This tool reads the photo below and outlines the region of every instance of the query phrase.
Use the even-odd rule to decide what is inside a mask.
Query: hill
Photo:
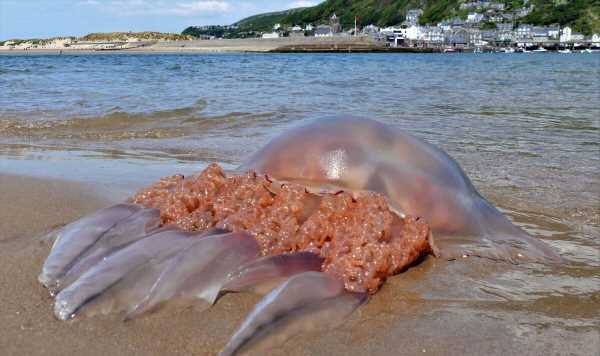
[[[354,23],[354,17],[358,16],[360,23],[364,25],[373,24],[380,26],[396,25],[402,23],[409,9],[422,9],[423,13],[419,20],[421,24],[434,24],[442,20],[458,16],[464,19],[470,10],[462,10],[459,5],[466,0],[327,0],[313,7],[294,9],[278,12],[256,15],[242,20],[234,24],[244,31],[269,31],[274,24],[290,25],[311,23],[316,25],[327,22],[331,14],[335,12],[344,28],[351,28]],[[518,22],[536,25],[545,25],[557,23],[562,26],[571,25],[574,30],[588,34],[600,32],[600,0],[524,0],[495,0],[505,4],[505,11],[510,11],[525,7],[529,4],[534,5],[534,9],[528,16],[521,18]]]
[[[279,23],[281,20],[298,12],[303,11],[308,8],[299,8],[291,9],[283,11],[260,14],[248,17],[237,22],[232,25],[237,26],[243,28],[250,28],[255,31],[266,31],[271,30],[274,24]]]

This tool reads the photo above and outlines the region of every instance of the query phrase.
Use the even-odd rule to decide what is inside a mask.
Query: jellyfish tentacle
[[[173,257],[162,260],[156,260],[152,263],[148,263],[144,264],[125,275],[117,282],[92,299],[79,309],[78,312],[87,316],[94,316],[100,314],[122,313],[125,317],[137,308],[147,297],[149,292],[173,258]],[[197,239],[216,234],[222,234],[228,232],[220,229],[211,228],[197,235],[190,236],[192,238]],[[161,232],[172,231],[179,231],[175,226],[171,225],[155,230],[154,234]]]
[[[167,230],[144,238],[109,256],[85,273],[71,285],[60,292],[56,297],[54,310],[57,318],[63,320],[68,319],[85,304],[122,280],[125,276],[142,268],[160,263],[169,257],[186,248],[196,241],[191,237],[200,235],[196,235],[175,230]],[[130,288],[128,285],[123,288]]]
[[[57,280],[56,287],[57,292],[65,288],[74,282],[84,273],[95,265],[105,257],[152,233],[160,231],[158,229],[161,223],[160,218],[160,211],[156,209],[150,208],[140,210],[127,218],[121,221],[105,233],[91,246],[79,256],[74,261],[62,277]]]
[[[127,218],[141,209],[140,205],[126,204],[118,204],[87,215],[80,219],[65,226],[51,235],[56,235],[51,251],[43,266],[42,271],[38,278],[39,282],[45,286],[51,289],[55,287],[57,281],[74,260],[84,251],[93,244],[105,233],[121,221]]]
[[[328,327],[335,326],[366,300],[368,294],[346,292],[341,281],[327,274],[319,272],[306,272],[292,277],[264,297],[249,314],[221,352],[220,356],[234,355],[248,349],[271,347],[280,343],[299,332],[312,330],[316,327]]]
[[[208,236],[196,242],[170,259],[143,300],[133,310],[128,313],[127,318],[132,318],[152,309],[169,300],[176,299],[181,303],[185,303],[199,299],[206,301],[208,306],[213,304],[232,270],[239,268],[239,266],[257,258],[259,254],[258,245],[251,235],[243,232]]]
[[[284,254],[262,257],[241,266],[236,270],[230,273],[226,282],[223,286],[222,291],[238,292],[249,291],[264,295],[290,277],[297,274],[310,271],[315,271],[317,272],[321,270],[322,258],[314,253],[308,252],[297,252],[299,253]]]

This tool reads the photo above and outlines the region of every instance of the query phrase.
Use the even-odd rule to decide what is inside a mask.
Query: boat
[[[515,53],[515,49],[514,48],[510,48],[510,47],[508,48],[504,48],[500,50],[504,53]]]
[[[548,52],[548,50],[546,50],[546,49],[542,47],[538,47],[537,49],[532,50],[532,52]]]
[[[560,53],[568,54],[573,52],[571,50],[567,48],[567,49],[558,50],[557,52]]]
[[[580,50],[580,53],[593,53],[591,49],[587,48],[585,49]]]
[[[444,50],[443,48],[443,53],[456,53],[457,51],[456,49],[452,48],[445,48]]]

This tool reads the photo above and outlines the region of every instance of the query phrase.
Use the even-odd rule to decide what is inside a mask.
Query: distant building
[[[330,25],[318,25],[315,30],[315,37],[330,37],[334,35],[334,33]]]
[[[496,30],[485,30],[481,32],[481,37],[482,41],[489,43],[495,42],[497,40],[498,36],[498,31]]]
[[[444,32],[440,27],[434,26],[427,26],[421,29],[422,36],[422,40],[427,43],[436,44],[440,44],[444,43]]]
[[[467,43],[471,45],[480,46],[484,45],[483,41],[482,40],[482,33],[479,28],[470,28],[466,30],[468,34]]]
[[[496,41],[499,42],[511,42],[515,41],[515,32],[513,32],[513,24],[511,23],[499,23],[501,24],[496,24],[497,29],[496,36]]]
[[[548,29],[545,27],[533,27],[531,30],[531,37],[534,42],[546,42],[550,39],[548,33]]]
[[[290,38],[291,37],[303,37],[305,36],[304,31],[301,26],[296,25],[292,27],[288,30]]]
[[[561,31],[559,39],[561,43],[571,42],[572,40],[572,31],[570,27],[566,26]]]
[[[476,1],[472,2],[466,2],[461,4],[460,7],[461,10],[474,9],[484,10],[485,9],[492,9],[501,11],[505,9],[505,4],[500,2],[482,1]]]
[[[307,24],[305,28],[306,31],[313,31],[314,29],[313,25],[311,24]]]
[[[330,18],[329,25],[333,34],[341,32],[341,27],[340,22],[338,18],[334,12],[333,14]]]
[[[500,23],[504,21],[504,16],[503,18],[502,14],[490,14],[489,16],[488,14],[486,20],[490,22],[496,23]]]
[[[585,37],[582,33],[574,32],[571,35],[571,41],[576,42],[583,42]]]
[[[445,43],[454,46],[463,47],[467,45],[469,41],[469,35],[466,29],[455,29],[457,30],[453,30],[445,32]]]
[[[406,18],[405,22],[407,26],[413,25],[417,25],[419,17],[423,14],[423,10],[419,9],[411,9],[413,10],[408,10],[406,14]]]
[[[514,26],[513,25],[512,23],[500,23],[496,24],[496,29],[499,31],[512,31]]]
[[[380,28],[372,24],[371,24],[364,27],[363,28],[361,32],[364,34],[371,35],[375,34],[380,32]]]
[[[279,31],[281,29],[281,25],[280,23],[276,23],[273,27],[273,31]]]
[[[530,7],[517,9],[514,13],[514,17],[517,18],[525,17],[526,16],[533,11],[534,7],[532,4]]]
[[[548,36],[549,38],[554,40],[559,39],[560,33],[560,26],[558,25],[551,25],[553,26],[548,26],[547,29]]]
[[[469,13],[467,16],[467,23],[479,23],[484,19],[484,15],[480,13]]]
[[[422,27],[417,26],[413,25],[405,29],[404,30],[403,32],[406,39],[412,41],[419,41],[423,40],[424,35],[422,31]]]
[[[523,25],[519,25],[515,31],[515,34],[516,40],[530,39],[532,36],[532,26],[527,24],[521,24]]]
[[[600,35],[597,33],[596,33],[592,35],[590,40],[593,46],[600,46]]]

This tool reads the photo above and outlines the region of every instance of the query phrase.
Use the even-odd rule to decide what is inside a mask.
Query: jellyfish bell
[[[402,130],[371,119],[351,117],[335,117],[315,121],[310,124],[291,129],[274,138],[239,167],[238,171],[254,171],[266,174],[282,182],[295,182],[317,191],[337,190],[372,191],[385,195],[392,206],[401,214],[424,217],[431,227],[441,257],[452,259],[470,255],[514,262],[537,261],[560,261],[558,255],[548,246],[516,226],[495,207],[479,194],[458,163],[442,150]]]

